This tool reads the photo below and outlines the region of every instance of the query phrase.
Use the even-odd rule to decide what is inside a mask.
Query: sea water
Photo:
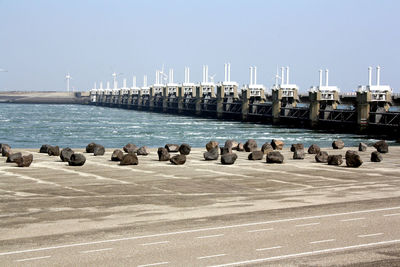
[[[256,140],[260,146],[264,143],[276,139],[282,140],[288,145],[295,143],[303,143],[306,147],[314,143],[322,147],[330,147],[333,140],[339,138],[343,140],[346,146],[358,146],[359,141],[370,143],[376,141],[360,135],[350,134],[335,134],[303,129],[278,127],[265,124],[248,123],[157,113],[83,105],[17,104],[0,104],[0,143],[7,143],[13,147],[20,148],[37,148],[44,144],[57,145],[61,147],[68,147],[79,148],[84,147],[91,142],[96,142],[110,148],[120,148],[129,143],[133,143],[139,146],[158,147],[163,146],[168,143],[187,143],[194,147],[204,147],[208,141],[213,140],[223,143],[228,139],[232,139],[243,142],[251,138]]]

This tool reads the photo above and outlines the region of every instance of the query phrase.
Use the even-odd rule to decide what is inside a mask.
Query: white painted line
[[[30,258],[15,260],[17,262],[29,261],[34,260],[49,258],[52,256],[41,256],[43,257],[38,257]]]
[[[250,230],[246,232],[252,233],[253,232],[268,231],[274,230],[274,228],[265,228],[263,229]]]
[[[159,262],[157,263],[147,264],[141,265],[136,266],[138,267],[142,267],[151,266],[164,265],[170,263],[168,262]]]
[[[197,257],[197,259],[204,259],[218,257],[225,256],[228,254],[218,254],[216,255],[211,255],[207,256]]]
[[[114,249],[112,248],[105,248],[103,249],[90,250],[79,252],[82,253],[87,253],[98,252],[110,250]]]
[[[151,245],[162,244],[168,243],[171,241],[159,241],[161,242],[156,242],[148,243],[140,244],[143,246],[147,246]]]
[[[210,267],[217,267],[234,266],[247,264],[264,262],[284,259],[296,257],[306,256],[318,254],[329,253],[339,251],[362,248],[367,247],[383,245],[396,243],[400,243],[400,239],[396,239],[398,240],[391,240],[371,243],[355,245],[350,246],[333,248],[329,249],[317,250],[299,253],[293,254],[289,254],[283,255],[264,258],[261,258],[243,261],[209,266]]]
[[[165,236],[184,234],[191,233],[201,232],[213,230],[218,230],[260,225],[276,223],[297,221],[302,220],[314,219],[321,218],[325,218],[348,215],[353,214],[368,213],[400,209],[400,205],[396,207],[384,208],[366,210],[362,210],[350,212],[337,213],[331,214],[319,215],[304,217],[300,217],[274,220],[232,225],[203,228],[172,232],[140,236],[134,236],[115,239],[109,239],[89,242],[75,243],[68,244],[55,246],[31,249],[3,252],[0,253],[0,256],[23,253],[41,251],[72,247],[106,243],[117,242],[140,239],[156,237]]]
[[[360,218],[356,218],[346,219],[340,220],[341,222],[354,221],[359,220],[363,220],[367,218],[364,217],[358,217]]]
[[[308,242],[311,244],[316,244],[321,243],[332,242],[336,240],[337,239],[326,239],[328,240],[323,240]]]
[[[382,215],[386,217],[391,216],[399,216],[400,214],[400,213],[395,213],[391,214],[388,214]]]
[[[256,249],[256,251],[261,251],[270,250],[282,248],[282,246],[277,246],[273,247],[263,248]]]
[[[368,234],[362,235],[358,235],[358,237],[362,238],[366,237],[379,236],[384,234],[382,233],[376,233],[372,234]]]
[[[319,225],[320,224],[318,221],[317,223],[313,223],[303,224],[295,225],[295,227],[303,227],[315,225]]]
[[[205,238],[209,238],[222,236],[225,234],[216,234],[218,235],[214,235],[200,236],[195,238],[197,238],[201,239]]]

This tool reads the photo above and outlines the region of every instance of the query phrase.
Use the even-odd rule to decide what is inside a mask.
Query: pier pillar
[[[121,108],[122,106],[122,102],[123,94],[122,90],[119,90],[118,99],[118,107]]]
[[[367,127],[368,125],[370,108],[371,96],[371,92],[367,91],[362,91],[364,92],[359,91],[358,93],[357,91],[357,121],[360,131],[364,131]]]
[[[242,121],[246,121],[248,118],[249,109],[250,95],[250,90],[248,89],[242,91]]]
[[[183,87],[179,86],[177,89],[177,99],[178,109],[178,113],[182,113],[183,111],[183,106],[184,94],[183,89],[184,91]]]
[[[217,101],[216,105],[217,114],[217,118],[222,118],[223,116],[223,111],[224,113],[223,107],[223,103],[225,96],[225,94],[223,86],[217,86]]]
[[[154,110],[155,94],[155,89],[154,87],[150,87],[149,102],[149,110],[152,111]]]
[[[162,101],[162,110],[163,112],[167,112],[168,110],[168,91],[167,87],[165,87],[163,88]]]
[[[127,105],[128,110],[131,106],[132,104],[132,93],[130,89],[128,92]]]
[[[201,103],[203,95],[202,88],[201,86],[197,86],[196,89],[195,106],[195,114],[199,116],[202,112],[201,107]]]
[[[282,98],[282,90],[277,89],[273,89],[272,92],[272,109],[273,123],[279,123],[280,119],[281,106]]]
[[[315,127],[318,123],[319,119],[320,103],[321,99],[321,92],[317,91],[318,92],[309,92],[309,98],[310,102],[309,111],[310,109],[309,115],[310,123],[311,127]]]
[[[143,101],[143,97],[142,90],[140,90],[138,95],[138,99],[137,103],[138,102],[137,106],[138,110],[141,110],[142,109]]]

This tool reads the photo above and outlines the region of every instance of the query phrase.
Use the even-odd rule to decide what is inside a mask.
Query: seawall
[[[0,103],[9,103],[32,104],[85,104],[89,102],[89,94],[86,92],[68,92],[46,91],[33,91],[29,92],[13,91],[8,92],[0,92]]]

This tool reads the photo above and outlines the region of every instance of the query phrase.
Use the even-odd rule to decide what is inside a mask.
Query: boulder
[[[94,156],[103,156],[105,154],[105,150],[104,146],[97,144],[96,145],[93,150]]]
[[[147,146],[144,146],[140,147],[137,151],[137,155],[147,156],[149,154],[148,149],[148,147]]]
[[[63,162],[67,162],[71,159],[70,158],[74,152],[71,148],[67,147],[67,148],[62,149],[60,153],[60,157]]]
[[[217,160],[219,156],[218,151],[218,147],[215,147],[209,151],[205,152],[203,155],[205,160]]]
[[[31,155],[33,154],[25,155],[21,157],[16,159],[15,162],[15,164],[16,162],[18,167],[29,167],[33,161],[33,155]]]
[[[48,149],[48,155],[51,156],[60,156],[60,150],[58,146],[49,146]]]
[[[343,162],[342,155],[329,155],[327,161],[329,166],[330,165],[341,165]]]
[[[82,154],[75,153],[73,154],[72,154],[69,161],[68,162],[69,166],[83,166],[86,160],[85,156]]]
[[[361,166],[363,162],[360,157],[357,151],[348,150],[345,155],[346,163],[347,166],[350,167],[357,167]]]
[[[278,151],[272,151],[267,154],[266,161],[268,163],[283,163],[284,159],[284,156]]]
[[[251,160],[262,160],[264,155],[265,154],[261,151],[255,151],[251,152],[248,156],[248,159]]]
[[[237,147],[237,151],[241,152],[245,151],[244,146],[244,144],[243,143],[239,143]]]
[[[120,162],[120,165],[138,165],[138,156],[137,158],[136,154],[132,153],[127,153],[129,154],[125,154],[122,158]]]
[[[11,153],[12,155],[12,151],[10,146],[6,144],[2,144],[1,152],[3,157],[8,157]]]
[[[328,161],[328,156],[329,156],[327,152],[323,151],[320,151],[315,157],[316,162],[323,163],[327,163]]]
[[[209,141],[206,145],[206,149],[208,152],[214,148],[218,148],[219,144],[218,142],[214,141]]]
[[[86,153],[93,153],[94,151],[94,149],[96,145],[96,143],[92,143],[94,142],[91,143],[86,146]]]
[[[225,143],[224,147],[229,148],[232,150],[237,150],[238,144],[238,142],[234,140],[227,140]]]
[[[48,148],[51,146],[47,144],[43,144],[45,145],[42,145],[39,151],[39,153],[46,153],[47,155],[48,151]]]
[[[162,147],[159,147],[157,152],[159,159],[159,161],[166,161],[170,160],[170,155],[167,149]]]
[[[174,165],[181,165],[185,164],[186,160],[186,156],[183,154],[178,154],[180,155],[176,155],[172,157],[171,156],[170,162]]]
[[[7,158],[6,163],[12,163],[16,161],[16,159],[23,157],[21,156],[23,155],[19,152],[16,153],[10,154],[9,154]]]
[[[282,150],[284,145],[284,142],[280,140],[273,139],[271,142],[271,145],[274,150]]]
[[[377,142],[373,145],[374,147],[375,148],[376,148],[379,153],[387,153],[389,152],[388,145],[384,140],[382,140]]]
[[[300,143],[296,144],[292,144],[291,147],[290,151],[293,152],[297,151],[298,150],[304,150],[304,145]]]
[[[249,139],[249,141],[248,139],[244,145],[244,148],[246,152],[252,152],[256,150],[257,150],[257,142],[253,139]]]
[[[130,143],[126,144],[123,148],[123,150],[127,153],[136,153],[138,149],[138,148],[135,144]]]
[[[344,142],[340,139],[333,141],[332,146],[333,149],[343,149],[344,147]]]
[[[383,159],[382,154],[377,151],[373,151],[371,154],[371,162],[381,162]]]
[[[121,161],[124,155],[122,151],[118,149],[114,150],[111,157],[111,161]]]
[[[303,159],[305,158],[305,154],[304,149],[298,149],[294,151],[293,155],[293,159]]]
[[[228,154],[221,155],[221,164],[226,165],[231,165],[235,163],[233,162],[235,162],[237,158],[237,154],[233,153],[226,153]]]
[[[367,149],[367,145],[365,144],[366,143],[360,142],[358,147],[358,151],[363,152],[365,152]]]
[[[230,153],[232,153],[232,149],[228,147],[220,147],[220,154],[222,155]]]
[[[180,146],[176,144],[166,144],[165,147],[166,148],[168,152],[179,152],[179,148]]]
[[[314,144],[312,144],[308,149],[308,153],[311,154],[318,154],[320,151],[320,147],[318,145]]]
[[[271,144],[269,143],[265,143],[262,145],[261,152],[262,150],[264,154],[268,154],[268,153],[273,151],[273,148]]]
[[[182,143],[178,150],[180,154],[185,155],[189,155],[191,150],[191,146],[187,144],[183,143],[183,145]]]

